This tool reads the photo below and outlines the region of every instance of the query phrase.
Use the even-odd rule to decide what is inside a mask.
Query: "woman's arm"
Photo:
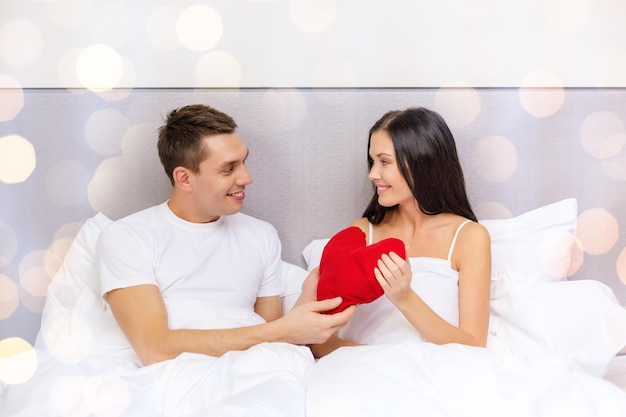
[[[477,223],[471,223],[464,227],[457,240],[453,257],[453,261],[459,272],[459,327],[454,326],[442,318],[423,301],[410,285],[412,274],[410,264],[396,254],[383,255],[374,273],[390,301],[397,307],[422,336],[427,341],[438,344],[457,343],[475,346],[486,346],[489,318],[490,284],[490,271],[491,259],[489,234],[483,226]]]

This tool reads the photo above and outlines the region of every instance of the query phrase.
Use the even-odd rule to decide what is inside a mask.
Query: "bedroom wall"
[[[233,115],[239,123],[239,133],[251,150],[249,164],[254,180],[247,193],[245,211],[275,224],[284,242],[283,259],[303,266],[301,251],[311,239],[328,237],[360,215],[371,193],[366,177],[367,130],[385,111],[421,105],[439,111],[448,122],[456,138],[472,201],[480,218],[507,218],[569,196],[578,198],[580,217],[571,279],[597,279],[610,286],[626,306],[626,93],[625,28],[616,24],[625,14],[623,4],[613,1],[538,2],[511,3],[521,18],[507,26],[508,12],[499,2],[480,1],[469,11],[460,0],[419,7],[408,1],[322,2],[290,1],[206,2],[197,12],[216,32],[176,33],[177,23],[188,29],[195,27],[186,14],[195,2],[177,3],[57,0],[0,5],[0,340],[15,336],[34,342],[48,285],[80,223],[100,211],[114,219],[167,198],[170,187],[155,155],[156,130],[167,110],[187,104],[206,103]],[[350,13],[351,8],[363,7],[362,18]],[[436,25],[446,20],[447,31]]]

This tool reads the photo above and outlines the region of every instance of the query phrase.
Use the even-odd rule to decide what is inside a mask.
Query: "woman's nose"
[[[375,168],[374,166],[371,167],[368,175],[368,179],[371,180],[379,179],[380,177],[379,173],[378,172]]]

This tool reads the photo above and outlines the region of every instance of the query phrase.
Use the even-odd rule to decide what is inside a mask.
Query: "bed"
[[[493,267],[490,328],[487,350],[456,345],[437,346],[425,343],[399,323],[370,320],[364,315],[355,318],[339,332],[341,336],[364,342],[364,346],[340,349],[316,362],[306,347],[268,344],[214,358],[188,354],[155,366],[141,367],[100,296],[95,276],[94,249],[98,234],[111,220],[101,213],[87,220],[77,234],[50,286],[34,351],[28,348],[2,360],[3,375],[12,375],[0,385],[0,416],[35,416],[275,416],[414,416],[626,416],[626,313],[609,287],[594,279],[567,280],[572,253],[576,245],[577,201],[570,197],[509,219],[481,219],[492,236]],[[282,262],[283,310],[290,310],[299,294],[300,287],[309,270],[318,265],[327,239],[314,239],[302,251],[307,268]],[[237,375],[236,384],[222,385],[220,375]],[[212,378],[199,393],[197,380]],[[285,368],[297,369],[296,378],[283,372]],[[279,409],[269,404],[271,399],[281,403]],[[159,390],[151,390],[152,384],[162,384]]]

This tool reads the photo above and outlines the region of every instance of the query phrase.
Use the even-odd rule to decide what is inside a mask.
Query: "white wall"
[[[0,85],[16,84],[25,88],[76,87],[96,88],[127,87],[429,87],[452,86],[492,87],[541,86],[563,87],[625,87],[626,82],[626,3],[622,0],[446,0],[432,1],[392,0],[244,0],[213,1],[185,0],[174,1],[153,0],[3,0],[0,4]]]

